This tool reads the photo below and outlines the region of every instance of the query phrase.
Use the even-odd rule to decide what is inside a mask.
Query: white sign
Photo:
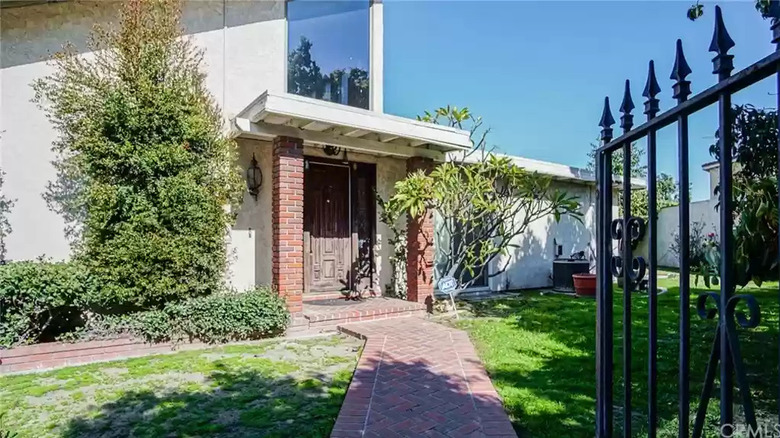
[[[448,294],[456,289],[458,284],[456,279],[451,276],[445,276],[439,280],[438,285],[439,290],[443,293],[448,293]]]
[[[458,281],[451,276],[445,276],[438,281],[438,287],[441,292],[449,295],[451,300],[453,312],[455,312],[456,318],[459,319],[459,316],[454,298],[456,294],[456,290],[458,287]]]

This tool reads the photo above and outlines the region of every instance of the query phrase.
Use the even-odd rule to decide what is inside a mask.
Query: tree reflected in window
[[[288,3],[288,92],[299,95],[369,109],[369,5],[367,0],[357,1],[323,1],[297,0]]]

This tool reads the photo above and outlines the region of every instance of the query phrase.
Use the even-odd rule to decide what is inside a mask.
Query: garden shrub
[[[100,285],[89,297],[91,307],[101,312],[116,313],[131,308],[159,308],[170,302],[221,291],[227,263],[226,232],[233,220],[243,190],[235,143],[224,135],[222,113],[206,86],[202,65],[203,53],[182,32],[180,20],[181,13],[179,0],[129,0],[122,3],[119,25],[96,29],[88,43],[92,57],[85,58],[71,48],[52,58],[52,74],[33,83],[37,99],[60,134],[54,146],[59,179],[49,187],[48,200],[67,220],[76,244],[75,258],[81,261]]]
[[[170,314],[162,310],[149,310],[151,311],[139,312],[132,320],[130,326],[131,334],[141,338],[150,343],[173,341],[177,341],[183,338],[170,315]]]
[[[115,339],[115,338],[132,336],[137,325],[137,319],[142,312],[118,315],[107,315],[97,314],[90,312],[85,312],[82,316],[83,325],[78,326],[73,330],[61,333],[55,339],[61,342],[72,342]]]
[[[193,339],[211,343],[258,338],[280,333],[285,329],[289,321],[289,316],[284,299],[268,288],[258,288],[251,291],[241,293],[233,292],[192,299],[166,306],[165,311],[172,321],[174,331]],[[150,329],[146,337],[157,332]]]
[[[43,336],[71,329],[79,318],[78,306],[80,298],[86,295],[91,283],[86,269],[81,265],[70,262],[24,261],[0,265],[0,348],[41,341]]]
[[[59,341],[80,341],[108,339],[126,336],[138,337],[150,343],[189,340],[197,340],[208,343],[221,343],[236,340],[245,340],[266,337],[282,333],[289,322],[289,316],[284,299],[265,286],[241,293],[235,292],[228,292],[171,303],[164,308],[138,312],[124,315],[91,315],[85,325],[77,330],[59,337]]]
[[[719,239],[715,231],[704,233],[705,223],[695,221],[691,223],[689,231],[689,249],[688,264],[695,276],[694,284],[698,286],[700,278],[708,288],[712,284],[718,285],[718,271],[719,257],[718,253],[719,243]],[[681,241],[679,231],[672,234],[672,242],[669,247],[670,251],[674,254],[675,258],[679,260],[681,249]]]

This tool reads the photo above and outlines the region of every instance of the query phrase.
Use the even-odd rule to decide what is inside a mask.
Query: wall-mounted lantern
[[[256,201],[261,187],[263,178],[261,170],[258,166],[254,153],[250,165],[246,171],[246,176],[247,188],[250,195],[252,195]]]

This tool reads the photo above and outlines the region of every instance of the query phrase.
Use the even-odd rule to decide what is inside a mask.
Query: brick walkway
[[[516,437],[499,397],[465,332],[413,317],[339,326],[340,331],[366,339],[364,350],[331,435],[332,438],[360,437],[401,437],[418,436],[441,437]]]

